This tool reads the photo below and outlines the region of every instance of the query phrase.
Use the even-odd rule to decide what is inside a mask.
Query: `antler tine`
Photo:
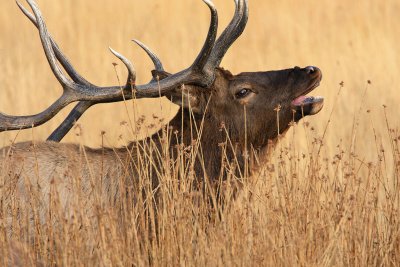
[[[133,41],[134,42],[142,48],[147,54],[151,59],[154,65],[155,69],[155,70],[160,71],[164,71],[164,69],[163,65],[161,61],[158,57],[151,49],[141,42],[135,39],[131,41]]]
[[[50,41],[51,43],[56,57],[67,73],[71,78],[75,82],[89,86],[95,86],[92,84],[80,75],[74,68],[67,58],[60,49],[57,44],[49,34]],[[17,1],[16,2],[16,3],[25,16],[33,23],[36,28],[38,28],[38,25],[34,16],[24,7]]]
[[[72,110],[67,117],[52,133],[47,139],[47,141],[60,142],[71,129],[75,123],[82,116],[84,112],[92,106],[98,103],[90,101],[80,101]]]
[[[112,47],[109,47],[110,51],[119,59],[123,62],[126,67],[128,71],[128,75],[126,87],[130,86],[134,86],[136,81],[136,72],[134,68],[132,63],[125,57],[111,48]]]
[[[211,53],[213,49],[217,34],[218,24],[218,14],[216,9],[212,1],[210,0],[203,0],[204,3],[206,3],[210,10],[211,14],[211,20],[208,33],[204,44],[201,51],[200,52],[191,67],[195,70],[203,70],[204,67],[208,61]]]
[[[234,16],[229,24],[217,40],[214,47],[209,60],[207,64],[207,69],[213,69],[221,64],[222,59],[227,51],[236,39],[241,35],[245,28],[248,20],[248,0],[234,0],[236,5],[235,12]]]
[[[32,0],[26,0],[30,6],[34,14],[36,19],[36,23],[39,30],[39,33],[44,51],[49,64],[53,72],[57,79],[63,86],[65,91],[74,87],[70,80],[66,78],[62,71],[57,64],[57,59],[56,59],[46,26],[44,22],[40,11],[36,3]]]

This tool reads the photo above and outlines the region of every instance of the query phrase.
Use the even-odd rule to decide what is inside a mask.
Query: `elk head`
[[[194,113],[200,118],[205,118],[205,130],[211,135],[223,124],[234,141],[243,144],[245,138],[251,146],[262,147],[271,139],[288,129],[291,121],[297,121],[304,116],[315,114],[321,110],[324,99],[304,96],[318,86],[322,76],[321,72],[317,67],[295,68],[277,71],[257,72],[247,72],[234,75],[219,67],[221,60],[231,45],[242,33],[246,25],[248,17],[248,0],[235,0],[235,16],[217,40],[218,14],[211,0],[203,0],[211,11],[211,22],[206,40],[198,56],[190,67],[172,75],[164,71],[161,61],[150,49],[139,41],[135,41],[151,58],[155,66],[152,79],[149,83],[141,85],[136,84],[136,74],[131,62],[122,55],[111,49],[112,53],[122,61],[127,68],[129,73],[126,86],[99,87],[88,82],[77,72],[49,34],[39,9],[34,0],[26,0],[33,11],[33,15],[17,2],[19,7],[38,29],[45,53],[52,71],[62,86],[64,91],[61,97],[45,111],[36,115],[16,117],[0,113],[0,131],[30,128],[44,123],[50,119],[69,103],[79,102],[66,119],[47,140],[60,141],[85,111],[91,106],[99,103],[114,102],[135,98],[149,98],[166,96],[184,109]],[[177,117],[172,123],[181,128],[182,119]],[[61,65],[69,77],[65,75],[60,66]]]
[[[201,117],[207,117],[204,123],[215,125],[205,127],[216,131],[222,124],[228,130],[231,140],[243,144],[246,137],[249,145],[256,147],[262,147],[266,145],[268,140],[274,139],[289,128],[291,122],[296,122],[305,116],[317,114],[323,108],[323,98],[306,96],[310,92],[319,85],[322,77],[321,71],[316,67],[309,66],[305,68],[297,67],[290,69],[276,71],[256,72],[248,72],[235,75],[226,70],[217,68],[214,84],[207,88],[192,86],[181,88],[173,94],[171,99],[185,109],[190,110]]]

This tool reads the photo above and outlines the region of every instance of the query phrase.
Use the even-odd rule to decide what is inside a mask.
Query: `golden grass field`
[[[159,242],[139,239],[132,224],[121,232],[114,217],[103,216],[99,227],[107,232],[82,233],[73,227],[64,227],[62,233],[54,233],[51,237],[61,249],[51,254],[50,241],[30,246],[24,242],[20,245],[30,260],[41,259],[45,265],[88,266],[198,265],[221,266],[400,266],[400,201],[399,197],[400,155],[400,122],[398,113],[400,100],[400,2],[396,0],[377,1],[371,0],[344,1],[250,0],[250,17],[246,30],[225,56],[222,66],[234,72],[280,69],[296,66],[316,65],[322,70],[324,77],[320,86],[312,94],[325,96],[325,107],[319,114],[304,119],[287,134],[264,169],[245,186],[242,194],[229,209],[223,209],[220,220],[209,220],[209,216],[189,205],[185,197],[178,194],[168,210],[160,215],[165,225]],[[99,85],[114,85],[118,83],[112,63],[118,61],[108,50],[108,45],[132,59],[137,70],[139,83],[145,83],[150,78],[151,62],[143,52],[130,41],[134,38],[142,41],[157,53],[170,73],[179,71],[191,64],[202,45],[209,25],[209,12],[201,0],[140,1],[136,0],[97,1],[71,0],[37,0],[52,35],[80,73],[90,81]],[[43,53],[37,31],[19,10],[13,0],[2,0],[0,6],[0,111],[9,114],[21,115],[38,113],[50,105],[61,93],[61,88],[52,74]],[[109,146],[118,146],[133,138],[120,123],[129,119],[123,103],[96,106],[89,110],[79,122],[80,127],[71,131],[63,141],[98,147],[102,141],[100,131],[105,131],[105,143]],[[69,112],[70,107],[43,126],[19,132],[0,133],[0,147],[24,140],[44,140]],[[137,109],[150,119],[155,112],[170,117],[176,109],[165,100],[140,101]],[[220,14],[220,29],[230,21],[234,6],[232,0],[214,0]],[[98,237],[96,249],[88,250],[84,238]],[[0,237],[4,253],[11,240]],[[120,77],[125,80],[125,70],[121,64],[117,67]],[[46,233],[38,233],[38,239],[42,238]],[[14,241],[23,241],[16,235]]]

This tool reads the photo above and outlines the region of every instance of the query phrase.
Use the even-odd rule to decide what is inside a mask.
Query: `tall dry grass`
[[[285,68],[294,66],[317,65],[323,70],[324,78],[320,88],[314,92],[325,97],[325,109],[319,114],[304,120],[284,137],[272,157],[259,174],[245,182],[240,196],[226,209],[219,208],[211,215],[204,199],[195,205],[191,194],[172,185],[161,192],[170,196],[163,209],[152,215],[149,210],[138,207],[126,210],[122,218],[110,207],[101,207],[98,216],[89,220],[82,215],[72,222],[68,221],[53,229],[51,225],[38,226],[33,244],[17,234],[10,239],[5,235],[0,238],[2,255],[8,255],[10,245],[29,261],[41,260],[43,264],[76,265],[266,265],[305,265],[326,266],[349,265],[398,265],[400,252],[399,195],[400,156],[399,149],[400,135],[397,105],[400,101],[399,83],[400,3],[394,0],[378,1],[254,1],[250,1],[250,18],[246,31],[229,51],[222,65],[235,72]],[[175,72],[191,64],[202,44],[208,27],[209,17],[207,8],[199,0],[179,1],[79,1],[75,0],[61,1],[40,0],[40,5],[51,33],[80,72],[91,81],[101,85],[116,84],[117,80],[111,63],[116,61],[106,49],[111,46],[134,60],[140,81],[145,82],[150,76],[151,64],[142,51],[134,47],[129,39],[136,38],[151,46],[162,59],[168,71]],[[30,114],[44,110],[60,93],[60,89],[45,60],[36,31],[20,13],[14,2],[6,0],[0,4],[0,53],[2,70],[0,76],[0,111],[13,114]],[[109,104],[92,108],[65,140],[98,147],[102,142],[101,131],[105,131],[105,143],[110,146],[121,145],[132,138],[121,122],[129,119],[123,104]],[[66,117],[67,109],[45,125],[33,130],[0,134],[1,146],[10,144],[10,140],[42,140]],[[159,99],[150,101],[138,101],[138,110],[148,118],[149,128],[143,133],[155,131],[150,125],[153,113],[171,116],[175,109]],[[233,10],[233,1],[215,0],[221,17],[221,25],[227,25]],[[157,227],[158,239],[154,239],[154,220],[161,222]],[[121,66],[120,75],[125,75]]]

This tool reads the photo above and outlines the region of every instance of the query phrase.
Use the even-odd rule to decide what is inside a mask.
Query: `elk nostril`
[[[311,74],[315,72],[316,71],[316,67],[310,66],[306,67],[305,69],[307,73],[307,74]]]

